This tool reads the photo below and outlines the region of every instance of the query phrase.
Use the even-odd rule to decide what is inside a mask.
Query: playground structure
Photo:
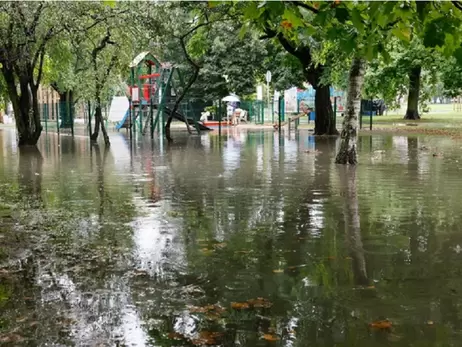
[[[153,55],[149,52],[142,52],[134,59],[130,65],[130,83],[127,90],[128,102],[128,106],[121,120],[116,123],[116,131],[125,128],[131,133],[136,131],[137,126],[143,136],[149,131],[152,138],[155,132],[163,136],[164,130],[168,115],[177,120],[194,126],[198,132],[203,131],[212,130],[199,122],[199,116],[180,103],[179,111],[173,112],[173,108],[177,97],[176,92],[180,86],[184,85],[183,77],[180,70],[171,64],[167,63],[162,63]],[[124,106],[120,98],[117,102],[119,108]],[[113,105],[111,105],[111,112],[113,109]]]

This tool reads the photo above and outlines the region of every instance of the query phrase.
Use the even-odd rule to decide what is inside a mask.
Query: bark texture
[[[37,93],[37,86],[34,82],[33,75],[33,71],[29,71],[30,69],[15,69],[6,65],[2,65],[2,71],[7,87],[9,97],[13,107],[18,139],[18,146],[35,146],[41,134],[42,129],[38,104]],[[19,85],[19,93],[18,90],[18,83]]]
[[[361,98],[361,90],[364,79],[365,61],[359,58],[354,58],[349,73],[349,81],[346,108],[341,135],[341,141],[340,148],[335,161],[338,164],[349,164],[353,165],[357,164],[357,143],[358,117],[360,112]]]
[[[317,135],[337,135],[338,133],[336,128],[335,119],[330,98],[330,85],[320,85],[315,88],[316,89],[315,100],[315,110],[316,114],[314,134]]]
[[[418,108],[420,88],[421,70],[421,66],[417,66],[412,68],[409,73],[409,88],[407,109],[405,114],[404,119],[408,119],[413,120],[420,119],[420,114],[419,116]]]

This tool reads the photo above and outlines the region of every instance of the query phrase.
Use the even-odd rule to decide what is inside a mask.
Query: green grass
[[[432,124],[438,124],[451,126],[462,126],[462,114],[458,113],[454,113],[446,113],[422,114],[420,120],[404,120],[402,114],[392,114],[381,116],[374,116],[373,120],[373,124],[379,125],[380,124],[391,124],[395,123],[397,125],[401,124],[404,125],[410,123],[421,125]],[[363,124],[369,121],[369,117],[363,117]]]

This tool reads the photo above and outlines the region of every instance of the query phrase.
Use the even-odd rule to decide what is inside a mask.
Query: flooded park
[[[460,152],[462,143],[446,137],[363,135],[358,138],[359,165],[349,167],[333,164],[339,141],[336,137],[313,137],[307,130],[290,135],[271,131],[246,131],[233,128],[219,136],[216,132],[181,137],[171,144],[145,138],[131,144],[123,133],[111,134],[111,149],[91,145],[87,137],[42,135],[35,152],[18,150],[14,130],[0,129],[0,344],[8,346],[190,346],[198,345],[253,346],[458,346],[461,340],[462,242],[462,205]]]

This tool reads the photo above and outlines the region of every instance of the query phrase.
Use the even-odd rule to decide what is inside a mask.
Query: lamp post
[[[270,107],[270,89],[269,85],[271,81],[272,76],[271,71],[268,70],[265,76],[267,84],[267,95],[268,111],[269,113]]]

